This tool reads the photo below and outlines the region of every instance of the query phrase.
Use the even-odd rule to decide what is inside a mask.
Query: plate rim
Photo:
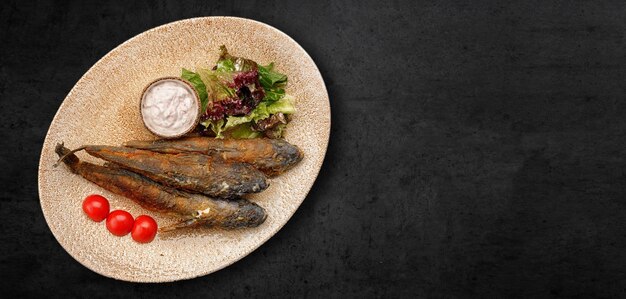
[[[247,18],[232,16],[204,16],[200,17],[187,18],[165,23],[141,32],[133,36],[112,49],[105,54],[89,68],[85,72],[76,82],[65,97],[59,106],[51,121],[43,141],[38,164],[38,194],[40,207],[46,223],[50,232],[59,245],[77,262],[88,269],[103,276],[117,280],[140,283],[159,283],[189,280],[208,275],[221,270],[237,262],[250,255],[274,236],[288,223],[307,197],[315,183],[326,158],[330,137],[332,123],[330,99],[324,79],[316,63],[307,51],[294,39],[282,31],[268,24],[255,20]],[[328,116],[328,124],[324,140],[322,140],[323,155],[321,161],[315,166],[315,170],[314,178],[307,189],[304,197],[291,212],[286,221],[279,224],[275,230],[266,237],[252,246],[242,254],[218,267],[210,270],[187,276],[183,276],[173,279],[159,279],[161,278],[143,280],[124,277],[117,277],[108,273],[99,271],[91,267],[75,256],[71,251],[67,249],[54,232],[48,219],[46,216],[47,212],[42,200],[42,187],[41,178],[43,171],[43,167],[44,147],[49,136],[52,125],[57,119],[60,112],[67,104],[66,100],[75,92],[78,84],[83,79],[95,68],[117,52],[125,45],[145,34],[162,28],[171,26],[177,23],[197,22],[208,20],[233,20],[243,22],[251,22],[266,27],[293,42],[295,46],[301,50],[310,60],[315,70],[315,76],[318,76],[322,83],[323,92],[327,103],[326,108],[323,114]]]

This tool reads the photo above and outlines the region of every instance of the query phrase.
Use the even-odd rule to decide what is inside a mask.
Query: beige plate
[[[95,272],[116,279],[139,282],[164,282],[191,278],[208,274],[230,265],[253,251],[275,234],[295,212],[312,186],[324,159],[330,132],[330,108],[328,96],[322,77],[312,59],[293,39],[271,26],[247,19],[227,17],[207,17],[178,21],[149,30],[120,45],[97,62],[78,82],[64,100],[49,128],[41,153],[39,169],[39,190],[41,206],[47,222],[53,234],[66,251],[79,262]],[[116,238],[106,230],[105,224],[92,222],[82,213],[81,204],[85,196],[93,193],[102,194],[110,200],[112,209],[124,209],[134,215],[147,214],[153,216],[161,226],[173,223],[176,219],[143,209],[126,198],[111,193],[70,172],[65,166],[52,167],[57,157],[53,151],[55,143],[64,142],[67,147],[74,148],[84,144],[118,145],[127,140],[155,138],[144,127],[137,107],[141,92],[145,86],[156,78],[168,76],[179,76],[181,67],[193,69],[200,66],[209,66],[217,60],[220,44],[225,44],[232,55],[247,57],[263,64],[275,61],[277,70],[288,75],[289,81],[287,92],[295,96],[298,110],[288,128],[285,139],[303,149],[305,157],[295,168],[272,180],[268,190],[248,198],[267,209],[268,217],[266,222],[257,228],[233,231],[206,228],[170,234],[159,234],[152,243],[140,245],[129,236]],[[80,159],[102,163],[84,153],[78,153]]]

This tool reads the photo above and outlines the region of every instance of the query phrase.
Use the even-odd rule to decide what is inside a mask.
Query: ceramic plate
[[[41,206],[50,229],[63,248],[79,262],[95,272],[117,279],[138,282],[166,282],[202,276],[223,268],[242,258],[263,244],[287,222],[303,201],[314,182],[324,159],[330,132],[330,109],[328,95],[320,73],[310,56],[291,38],[275,28],[253,20],[229,17],[204,17],[173,22],[147,31],[132,38],[111,51],[88,70],[68,94],[52,121],[42,149],[39,168],[39,192]],[[264,192],[247,197],[266,209],[269,218],[257,228],[233,231],[205,228],[159,235],[149,244],[136,244],[130,236],[117,237],[110,234],[103,223],[92,222],[82,213],[81,204],[85,196],[93,193],[105,195],[110,201],[112,209],[125,209],[135,216],[142,214],[152,215],[161,226],[174,223],[177,219],[143,209],[130,200],[107,191],[70,172],[64,165],[54,168],[57,157],[53,147],[62,141],[70,149],[86,144],[118,145],[132,139],[155,139],[143,126],[138,109],[138,105],[142,89],[158,77],[179,76],[182,67],[193,69],[202,66],[212,66],[218,57],[219,47],[224,43],[232,55],[250,58],[262,64],[274,62],[277,70],[288,75],[289,80],[287,92],[295,96],[297,111],[284,137],[303,151],[305,158],[294,168],[279,177],[272,178],[270,187]],[[102,164],[102,162],[83,153],[78,153],[79,159]]]

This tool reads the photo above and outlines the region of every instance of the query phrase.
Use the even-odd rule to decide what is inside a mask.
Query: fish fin
[[[73,154],[86,148],[86,146],[83,146],[76,149],[70,151],[70,150],[64,147],[64,143],[63,142],[61,143],[56,145],[55,150],[55,151],[59,156],[60,157],[57,161],[57,162],[52,166],[56,168],[60,163],[67,159],[72,161],[69,162],[71,163],[76,163],[78,158]]]

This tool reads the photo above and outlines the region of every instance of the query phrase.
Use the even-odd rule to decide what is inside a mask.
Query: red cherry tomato
[[[140,243],[148,243],[152,241],[155,237],[157,232],[158,227],[156,221],[152,217],[145,215],[141,215],[136,218],[134,225],[132,229],[131,235],[134,240]]]
[[[94,194],[86,197],[83,202],[82,207],[83,210],[89,218],[96,222],[100,222],[105,219],[106,219],[109,213],[110,207],[108,200],[102,196]]]
[[[125,211],[120,210],[116,210],[111,212],[107,218],[106,222],[106,226],[109,231],[114,235],[119,236],[123,236],[127,234],[132,230],[134,222],[133,218],[131,214]]]

